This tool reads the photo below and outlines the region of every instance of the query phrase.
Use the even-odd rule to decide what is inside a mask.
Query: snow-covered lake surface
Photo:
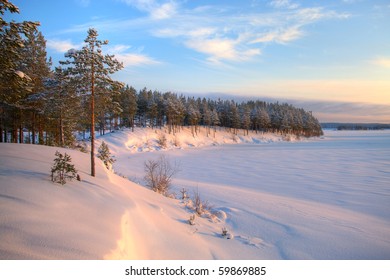
[[[181,170],[175,178],[176,194],[183,187],[189,190],[196,190],[217,209],[225,211],[228,217],[226,222],[238,239],[261,249],[260,257],[294,259],[315,258],[352,258],[390,258],[390,131],[325,131],[325,137],[299,142],[281,142],[253,144],[224,145],[191,149],[122,156],[118,155],[119,172],[135,179],[143,172],[143,162],[148,159],[155,159],[163,152],[172,162],[177,160]],[[269,252],[263,256],[264,250]]]
[[[188,129],[174,136],[166,135],[171,144],[162,150],[154,144],[162,131],[147,129],[133,132],[127,130],[100,137],[97,142],[105,141],[116,158],[114,170],[123,176],[142,183],[145,161],[165,155],[172,163],[176,161],[181,169],[175,176],[173,192],[180,196],[180,190],[185,187],[191,196],[197,189],[203,199],[213,205],[218,218],[197,217],[193,226],[187,221],[192,213],[181,200],[169,199],[131,182],[106,170],[102,162],[97,161],[97,177],[89,177],[89,155],[76,151],[36,145],[0,144],[0,259],[241,259],[390,259],[390,131],[326,131],[324,137],[299,141],[286,142],[278,135],[255,135],[233,137],[228,133],[219,130],[215,137],[201,132],[194,138]],[[49,174],[56,150],[69,153],[82,178],[82,182],[72,181],[62,187],[51,182]],[[233,239],[221,238],[221,229],[226,227]],[[173,141],[182,144],[174,147]]]

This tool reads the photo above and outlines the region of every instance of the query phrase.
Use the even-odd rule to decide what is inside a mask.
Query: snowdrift
[[[194,235],[194,228],[186,223],[189,215],[178,201],[166,198],[107,171],[101,161],[97,165],[97,178],[88,176],[89,164],[89,155],[76,151],[36,145],[6,144],[1,142],[0,147],[0,259],[193,259],[213,259],[213,253],[200,235]],[[63,186],[51,182],[49,174],[56,150],[70,154],[82,180],[69,182]]]
[[[90,155],[77,151],[46,146],[0,143],[0,202],[0,259],[215,259],[255,258],[256,252],[249,253],[245,250],[239,250],[240,244],[232,244],[227,247],[224,243],[228,241],[220,236],[223,220],[216,218],[212,221],[201,218],[196,218],[196,226],[189,225],[188,220],[193,213],[180,201],[164,197],[117,175],[107,170],[99,159],[96,168],[97,177],[89,177]],[[56,150],[70,154],[73,162],[81,177],[81,182],[74,180],[62,185],[51,182],[50,172]],[[122,142],[122,137],[128,137],[127,133],[115,133],[119,138],[116,143],[128,147],[128,141]],[[109,147],[115,147],[111,141]]]

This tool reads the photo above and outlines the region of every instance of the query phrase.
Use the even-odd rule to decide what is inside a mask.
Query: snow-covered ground
[[[121,177],[106,170],[99,160],[96,179],[89,176],[89,155],[67,149],[81,175],[82,182],[72,181],[62,187],[50,181],[49,172],[56,150],[62,149],[39,146],[0,143],[0,259],[47,259],[298,259],[390,259],[390,131],[327,131],[322,138],[301,140],[269,134],[252,134],[244,137],[221,131],[207,136],[204,129],[194,138],[188,128],[175,135],[167,135],[167,148],[161,148],[157,143],[163,131],[150,129],[137,129],[133,134],[129,129],[100,137],[97,141],[105,141],[117,160],[113,168]],[[142,183],[144,174],[144,161],[157,158],[161,155],[178,164],[180,171],[175,175],[173,191],[179,197],[181,188],[186,188],[190,196],[198,190],[202,198],[212,204],[216,217],[196,218],[193,227],[187,222],[192,212],[180,199],[168,199],[126,179]],[[221,231],[225,226],[233,239],[221,238]]]

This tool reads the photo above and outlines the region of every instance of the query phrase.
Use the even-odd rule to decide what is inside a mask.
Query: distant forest
[[[46,41],[38,28],[39,22],[8,22],[0,17],[0,142],[26,143],[62,146],[73,146],[76,132],[90,132],[93,142],[95,129],[103,133],[108,129],[112,130],[122,127],[134,128],[135,126],[168,127],[169,133],[174,133],[182,126],[192,126],[194,133],[200,125],[211,128],[223,127],[236,133],[241,129],[245,134],[251,130],[261,132],[289,133],[307,137],[322,135],[322,130],[318,121],[311,113],[288,104],[268,103],[256,100],[238,103],[233,100],[210,99],[189,97],[170,92],[151,91],[146,88],[138,91],[132,87],[112,79],[111,75],[123,68],[123,64],[110,55],[103,55],[102,46],[109,43],[98,39],[98,32],[94,29],[89,30],[83,47],[79,50],[70,50],[64,54],[64,60],[59,62],[59,66],[54,68],[51,58],[47,58]],[[0,15],[7,13],[19,13],[19,9],[8,1],[2,1],[0,8]]]
[[[321,123],[321,127],[324,129],[346,130],[379,130],[390,129],[390,124],[372,123]]]

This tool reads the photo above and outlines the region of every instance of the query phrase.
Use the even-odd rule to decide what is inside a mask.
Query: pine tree
[[[136,91],[133,87],[129,87],[128,84],[126,87],[122,88],[121,93],[119,98],[120,100],[120,105],[122,109],[121,118],[122,116],[121,124],[132,128],[133,132],[134,130],[134,120],[137,110],[137,96]]]
[[[244,136],[246,130],[246,134],[249,135],[249,129],[251,124],[250,113],[249,107],[247,105],[243,105],[242,107],[241,114],[241,126],[244,130]]]
[[[207,136],[209,135],[210,131],[210,127],[212,123],[212,120],[211,111],[207,102],[205,98],[203,98],[202,103],[201,110],[202,120],[202,124],[207,127],[206,128]]]
[[[211,123],[214,128],[214,136],[215,138],[215,133],[218,125],[219,127],[220,123],[220,122],[217,110],[215,109],[214,108],[211,112]]]
[[[31,79],[27,74],[23,72],[23,50],[26,44],[25,40],[25,36],[32,31],[36,30],[39,23],[27,21],[20,23],[14,21],[8,22],[2,18],[6,12],[15,13],[19,13],[19,8],[6,0],[1,0],[0,5],[0,94],[0,142],[7,142],[7,130],[11,130],[11,140],[16,143],[18,140],[18,131],[22,130],[21,124],[22,108],[20,101],[24,99],[31,90]],[[19,133],[19,141],[22,140],[22,133]]]
[[[201,118],[201,115],[197,102],[192,98],[188,100],[187,111],[187,121],[190,126],[191,126],[191,130],[193,137],[195,137],[195,133],[197,133],[197,125],[198,125]]]
[[[71,164],[71,158],[66,152],[64,155],[58,151],[56,151],[55,156],[54,163],[51,169],[51,173],[52,181],[55,182],[59,183],[62,185],[64,185],[68,179],[70,180],[77,177],[77,172],[73,164]]]
[[[164,109],[167,121],[169,135],[172,131],[174,135],[175,134],[179,125],[181,124],[183,117],[184,119],[185,110],[186,110],[183,103],[181,99],[178,99],[176,95],[175,95],[170,92],[168,92],[164,94]]]
[[[259,124],[263,132],[267,130],[270,125],[271,121],[268,113],[265,108],[261,107],[257,112],[257,116],[259,120]]]
[[[100,146],[98,150],[98,158],[102,160],[108,170],[111,166],[115,161],[116,160],[112,157],[107,144],[103,141]]]
[[[229,127],[233,128],[233,133],[236,134],[237,134],[237,129],[239,129],[241,125],[240,117],[239,112],[237,106],[233,100],[230,104],[229,113],[230,121],[230,125]]]
[[[78,83],[79,87],[78,89],[81,94],[89,95],[90,99],[90,112],[91,154],[91,176],[95,176],[95,122],[95,93],[102,92],[118,91],[124,85],[111,79],[110,75],[118,71],[123,68],[123,64],[116,60],[113,55],[102,55],[102,46],[108,44],[108,41],[104,41],[98,40],[98,32],[94,29],[89,29],[87,38],[85,40],[86,45],[80,51],[70,50],[65,56],[69,59],[60,63],[64,65],[68,65],[68,72]]]
[[[56,67],[53,77],[45,81],[46,90],[43,98],[45,99],[44,114],[47,119],[46,124],[46,135],[50,138],[50,142],[58,146],[71,146],[74,141],[74,137],[73,133],[76,129],[77,125],[78,117],[81,113],[80,99],[76,94],[75,86],[61,67]]]
[[[31,78],[31,92],[23,102],[25,109],[25,125],[32,133],[32,143],[35,144],[37,128],[39,133],[39,138],[43,138],[43,127],[48,119],[44,119],[41,114],[44,109],[45,100],[42,100],[42,94],[45,90],[45,82],[52,74],[50,69],[51,65],[51,59],[47,60],[46,41],[43,36],[42,33],[37,30],[29,30],[26,36],[25,45],[23,49],[23,72]],[[39,139],[39,143],[43,143],[43,139]]]
[[[146,127],[146,122],[148,110],[148,105],[150,101],[152,96],[152,92],[145,87],[139,92],[137,100],[137,112],[139,120],[139,123],[144,127]]]

